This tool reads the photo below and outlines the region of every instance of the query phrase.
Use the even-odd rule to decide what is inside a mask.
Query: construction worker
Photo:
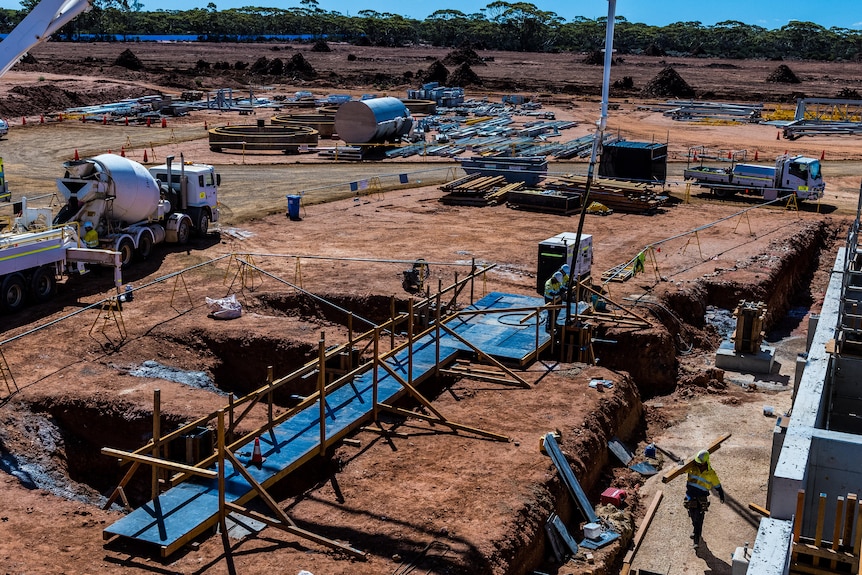
[[[563,264],[558,271],[562,274],[562,286],[561,291],[565,291],[568,289],[568,285],[570,280],[570,268],[568,264]]]
[[[84,223],[84,231],[85,231],[83,239],[84,244],[89,248],[99,248],[99,241],[98,234],[93,225],[89,220]]]
[[[701,449],[696,455],[693,462],[688,468],[686,494],[683,506],[688,510],[693,526],[693,532],[691,536],[694,548],[698,548],[701,538],[704,518],[709,506],[709,495],[711,489],[715,489],[722,505],[725,501],[725,495],[717,474],[710,464],[710,455],[708,451]]]
[[[561,271],[557,271],[545,282],[544,295],[545,304],[555,303],[561,294],[564,276]],[[557,309],[548,309],[548,318],[546,326],[546,331],[550,334],[556,321]]]

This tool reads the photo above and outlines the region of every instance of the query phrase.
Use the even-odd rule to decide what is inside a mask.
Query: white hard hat
[[[701,450],[696,454],[695,458],[695,462],[701,464],[709,464],[709,459],[710,453],[706,450]]]

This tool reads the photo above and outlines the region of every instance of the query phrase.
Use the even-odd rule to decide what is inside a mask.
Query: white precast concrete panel
[[[348,101],[341,105],[335,115],[335,131],[341,139],[349,143],[361,144],[391,140],[408,134],[412,128],[413,120],[409,111],[402,101],[393,97],[384,97],[358,101]]]
[[[118,220],[129,223],[145,220],[153,214],[159,202],[160,194],[156,181],[143,165],[115,154],[103,154],[90,159],[96,164],[98,171],[108,175],[111,183],[106,191],[110,194],[115,194],[115,198],[112,203],[111,214],[112,219]]]

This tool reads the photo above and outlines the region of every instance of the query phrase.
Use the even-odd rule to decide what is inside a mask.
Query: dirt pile
[[[126,49],[118,56],[114,62],[114,65],[136,71],[141,70],[145,67],[142,62],[130,49]]]
[[[317,73],[313,66],[305,59],[301,53],[296,53],[284,66],[284,74],[291,75],[304,79],[312,79],[317,77]]]
[[[802,82],[791,69],[786,64],[781,64],[767,77],[766,81],[772,83],[776,83],[797,84]]]
[[[310,51],[314,52],[327,53],[332,51],[330,47],[326,41],[322,39],[318,39],[314,44]]]
[[[154,90],[139,86],[129,85],[125,86],[113,85],[101,90],[76,91],[63,88],[51,83],[43,82],[35,85],[25,86],[18,85],[11,88],[9,97],[0,99],[0,116],[20,116],[41,113],[45,114],[64,110],[69,108],[90,105],[153,94]]]
[[[435,60],[424,73],[419,73],[424,82],[437,82],[442,85],[445,85],[449,76],[449,71],[440,60]]]
[[[449,53],[443,60],[442,63],[450,66],[458,66],[462,64],[467,64],[473,66],[485,66],[487,65],[477,53],[469,46],[463,46]]]
[[[660,57],[665,56],[666,52],[661,48],[655,44],[651,42],[644,51],[643,54],[647,56]]]
[[[660,97],[694,97],[695,92],[683,78],[678,74],[674,68],[670,66],[666,66],[663,70],[647,83],[643,91],[644,95]]]
[[[602,51],[598,50],[595,50],[588,53],[582,60],[583,64],[594,65],[603,65],[604,61],[604,57]]]
[[[462,87],[474,85],[482,85],[481,79],[472,69],[467,63],[462,63],[448,76],[447,83],[451,86],[458,86]]]

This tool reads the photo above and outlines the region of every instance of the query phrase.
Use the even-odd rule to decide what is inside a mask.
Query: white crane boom
[[[42,0],[13,30],[0,44],[0,76],[2,76],[24,56],[32,47],[45,40],[78,15],[90,8],[89,0]]]

